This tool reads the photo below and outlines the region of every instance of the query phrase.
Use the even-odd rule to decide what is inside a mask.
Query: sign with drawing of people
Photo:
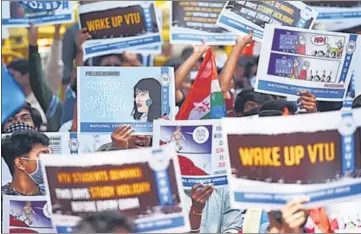
[[[226,153],[230,160],[229,187],[231,191],[231,205],[236,208],[247,208],[278,209],[292,200],[307,195],[311,200],[305,205],[311,207],[321,207],[361,198],[361,122],[357,120],[361,119],[361,109],[348,112],[329,112],[283,117],[251,118],[234,119],[228,118],[222,120],[225,137]]]
[[[312,8],[300,1],[228,1],[225,5],[218,19],[217,24],[218,25],[224,28],[241,35],[247,35],[252,29],[254,34],[254,41],[262,42],[263,35],[269,35],[263,32],[266,24],[270,24],[302,28],[312,28],[315,20],[317,17],[318,13]]]
[[[3,195],[3,199],[2,210],[3,214],[2,219],[3,223],[2,230],[5,233],[55,233],[55,229],[54,231],[53,228],[48,205],[47,200],[45,196],[17,196]]]
[[[2,9],[2,27],[29,27],[31,22],[36,26],[68,23],[74,22],[73,3],[70,1],[1,1]]]
[[[165,145],[171,143],[175,143],[176,150],[178,154],[178,158],[181,170],[183,185],[185,189],[190,189],[196,184],[204,184],[202,185],[212,184],[215,186],[223,186],[227,185],[226,167],[227,161],[224,154],[224,149],[221,123],[217,120],[185,121],[175,121],[157,120],[154,124],[153,146]]]
[[[83,4],[79,7],[79,20],[80,28],[86,28],[92,39],[86,41],[83,45],[84,55],[84,59],[92,57],[115,53],[120,53],[126,51],[140,51],[147,48],[151,51],[158,48],[162,44],[160,23],[154,5],[153,1],[99,1],[91,3]]]
[[[352,76],[355,72],[357,65],[357,54],[361,54],[361,38],[357,35],[327,32],[321,31],[300,29],[270,25],[266,25],[265,32],[270,36],[267,40],[271,39],[271,43],[263,43],[257,75],[257,80],[255,85],[256,91],[283,96],[295,96],[302,90],[307,90],[311,92],[316,96],[317,100],[334,101],[343,101]]]
[[[165,67],[78,67],[78,121],[78,130],[83,134],[101,133],[106,134],[112,133],[115,128],[122,124],[128,124],[132,126],[136,134],[141,135],[152,135],[153,120],[162,118],[169,119],[174,119],[175,98],[174,93],[174,73],[173,68]]]
[[[41,157],[49,205],[54,228],[59,233],[71,233],[74,227],[81,218],[101,211],[118,211],[135,221],[136,231],[141,233],[156,232],[176,232],[183,233],[189,230],[189,221],[188,214],[184,208],[183,198],[184,194],[182,190],[179,165],[173,145],[153,149],[148,148],[79,155],[75,157],[65,155],[54,160],[53,155],[42,155]]]

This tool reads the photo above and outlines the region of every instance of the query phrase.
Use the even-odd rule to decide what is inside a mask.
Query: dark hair
[[[181,53],[181,57],[183,60],[187,60],[192,54],[194,49],[192,48],[194,47],[187,47],[183,49]]]
[[[8,65],[8,69],[9,68],[13,69],[21,73],[21,75],[25,75],[25,74],[29,73],[29,65],[28,67],[29,61],[26,59],[15,59]]]
[[[31,131],[25,131],[21,132],[16,132],[10,136],[6,137],[2,140],[1,148],[2,152],[2,156],[7,164],[12,175],[14,175],[15,168],[14,167],[14,162],[16,158],[21,156],[23,157],[27,157],[27,155],[32,149],[35,144],[41,144],[45,146],[49,146],[49,138],[44,134],[39,132]]]
[[[319,112],[320,112],[337,111],[341,109],[343,104],[343,102],[336,102],[322,101],[318,101],[317,104],[317,108]]]
[[[174,72],[176,72],[177,69],[181,66],[184,61],[182,58],[178,57],[174,57],[169,59],[162,65],[165,67],[172,67],[174,68]]]
[[[149,107],[148,117],[147,121],[150,122],[161,117],[162,115],[161,91],[161,85],[159,81],[157,79],[153,78],[144,78],[139,81],[134,87],[134,105],[132,113],[133,118],[136,120],[140,120],[141,117],[143,113],[139,112],[138,111],[135,99],[137,94],[136,95],[137,90],[144,92],[149,92],[149,96],[151,100],[151,104]]]
[[[291,115],[295,114],[296,110],[297,112],[297,107],[295,103],[282,99],[273,99],[275,100],[270,100],[262,104],[261,107],[259,115],[261,117],[272,116],[276,116],[283,115],[284,108],[287,108],[290,114]]]
[[[32,107],[30,103],[26,102],[25,103],[23,109],[25,109],[29,111],[31,116],[34,123],[34,126],[37,130],[43,123],[43,119],[42,121],[41,113],[36,109]],[[5,125],[2,125],[1,130],[2,133],[4,133],[4,129],[3,126]],[[18,113],[17,111],[16,115]]]
[[[258,93],[256,91],[255,93],[253,88],[246,88],[248,89],[244,89],[237,95],[234,108],[236,113],[243,113],[245,104],[249,101],[251,101],[259,104],[260,105],[261,105],[266,102],[273,99],[273,97],[269,95]]]
[[[95,65],[96,66],[100,66],[101,62],[104,58],[111,57],[113,56],[118,58],[122,64],[124,61],[123,56],[120,54],[108,54],[106,55],[95,57],[93,61],[94,61]]]
[[[95,213],[83,219],[79,222],[75,228],[74,233],[111,233],[121,228],[128,230],[131,233],[135,231],[135,228],[133,222],[129,220],[126,216],[122,215],[118,212],[112,211],[105,212]]]
[[[24,109],[28,110],[30,113],[34,123],[35,127],[35,128],[39,128],[43,123],[42,116],[41,118],[41,113],[35,108],[32,107],[30,103],[26,102],[24,106]]]

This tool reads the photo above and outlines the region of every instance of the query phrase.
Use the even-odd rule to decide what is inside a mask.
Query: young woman
[[[153,78],[144,78],[137,83],[134,87],[134,107],[132,113],[133,118],[138,121],[147,122],[151,122],[155,119],[159,119],[162,115],[161,108],[162,108],[161,97],[161,85],[159,81]]]

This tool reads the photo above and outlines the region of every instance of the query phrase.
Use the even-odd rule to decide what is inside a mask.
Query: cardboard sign
[[[238,34],[243,35],[247,35],[252,29],[254,33],[254,40],[261,42],[264,35],[269,35],[264,33],[264,28],[266,24],[272,24],[279,25],[302,28],[312,28],[315,20],[317,17],[317,12],[302,2],[298,1],[253,1],[228,1],[224,7],[218,19],[217,24],[218,25]]]
[[[217,120],[185,121],[165,121],[160,120],[155,122],[154,127],[153,144],[154,146],[165,145],[171,143],[175,143],[176,149],[181,170],[183,185],[185,189],[190,189],[196,184],[212,184],[215,186],[223,186],[227,185],[227,177],[226,166],[227,162],[224,153],[224,146],[221,123]]]
[[[152,135],[153,120],[166,117],[170,119],[174,119],[174,109],[175,105],[174,88],[174,73],[173,68],[165,67],[78,67],[78,121],[78,128],[81,133],[91,134],[92,133],[112,133],[115,128],[122,124],[130,124],[135,130],[135,134]]]
[[[18,196],[2,195],[3,202],[2,207],[3,217],[2,219],[3,223],[3,227],[2,231],[5,233],[56,233],[53,228],[48,205],[47,200],[45,196]]]
[[[171,44],[202,44],[202,42],[212,45],[234,45],[237,38],[236,34],[231,32],[216,25],[218,17],[225,3],[220,1],[171,1],[171,28],[170,32],[171,32],[170,38]]]
[[[229,175],[229,181],[231,193],[231,201],[234,207],[248,207],[277,209],[294,199],[304,195],[309,196],[311,200],[306,205],[316,207],[361,197],[361,144],[361,121],[361,110],[356,110],[352,112],[333,112],[283,117],[228,119],[222,120],[231,167]]]
[[[332,101],[342,101],[345,97],[348,86],[358,64],[356,55],[361,53],[361,38],[357,35],[340,33],[336,33],[314,30],[309,30],[267,25],[264,32],[270,36],[266,39],[271,43],[263,43],[257,75],[257,80],[255,86],[255,91],[284,96],[295,96],[302,90],[307,90],[311,92],[316,96],[317,100]]]
[[[51,207],[52,218],[54,226],[58,232],[71,232],[76,223],[85,215],[106,210],[118,210],[136,221],[137,232],[189,232],[189,220],[188,215],[183,208],[183,197],[179,167],[173,145],[155,150],[149,149],[142,149],[80,155],[76,157],[68,156],[59,157],[56,161],[50,154],[41,156],[45,182],[47,187],[49,203]]]
[[[3,1],[2,4],[2,27],[29,27],[31,22],[32,23],[37,26],[70,23],[74,21],[73,4],[71,1]]]
[[[88,32],[91,36],[91,40],[86,41],[83,46],[84,54],[84,59],[97,56],[128,51],[143,49],[145,47],[150,50],[162,43],[160,32],[159,21],[154,7],[154,3],[143,1],[133,1],[129,2],[121,1],[116,2],[112,1],[102,1],[79,6],[79,19],[80,28],[86,28]]]

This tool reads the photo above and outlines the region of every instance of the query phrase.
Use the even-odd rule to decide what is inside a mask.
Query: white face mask
[[[31,174],[29,173],[25,170],[23,171],[38,185],[44,184],[43,174],[42,172],[41,163],[39,159],[38,159],[34,161],[37,161],[37,166],[36,170],[32,173]],[[33,160],[25,158],[23,158],[23,159],[31,161],[33,161]]]

